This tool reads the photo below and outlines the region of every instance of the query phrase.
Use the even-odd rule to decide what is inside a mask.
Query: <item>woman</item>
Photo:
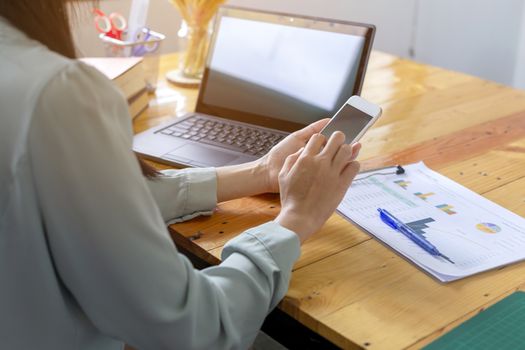
[[[176,349],[245,348],[251,344],[265,316],[285,294],[294,262],[300,254],[300,243],[316,232],[333,212],[358,170],[357,155],[360,147],[343,145],[344,136],[337,132],[327,141],[318,133],[327,120],[318,122],[289,136],[262,159],[248,164],[223,168],[167,171],[159,175],[139,163],[131,151],[132,133],[125,100],[113,85],[95,70],[76,61],[66,8],[66,0],[0,0],[0,340],[2,349],[121,349],[124,342],[141,349]],[[211,213],[217,202],[254,194],[280,191],[282,210],[276,219],[243,233],[225,246],[221,265],[200,271],[194,270],[186,258],[178,254],[166,230],[165,222]]]

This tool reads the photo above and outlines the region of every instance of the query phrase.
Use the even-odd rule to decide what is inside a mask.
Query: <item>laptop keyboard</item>
[[[226,121],[203,117],[204,116],[192,116],[163,129],[157,132],[162,134],[220,147],[244,153],[255,156],[261,156],[265,154],[275,145],[287,135],[276,133],[269,131],[228,122]]]

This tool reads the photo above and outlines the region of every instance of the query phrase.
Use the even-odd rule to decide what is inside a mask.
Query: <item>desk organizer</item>
[[[126,57],[141,56],[144,58],[143,65],[145,72],[145,77],[148,91],[151,92],[155,91],[158,77],[159,65],[159,59],[163,41],[166,37],[164,34],[143,28],[144,34],[147,34],[147,40],[139,41],[124,41],[109,36],[103,33],[99,35],[100,40],[102,41],[106,52],[106,56],[111,57]]]

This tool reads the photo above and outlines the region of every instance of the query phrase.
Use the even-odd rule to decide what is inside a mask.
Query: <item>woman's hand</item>
[[[289,135],[272,149],[270,152],[261,158],[252,162],[236,165],[216,168],[217,176],[217,198],[218,202],[269,192],[279,192],[279,174],[285,162],[286,158],[305,146],[312,136],[320,132],[324,126],[328,123],[329,119],[322,119],[308,126]]]
[[[340,132],[335,132],[326,143],[324,135],[316,134],[310,139],[305,148],[287,157],[284,165],[279,174],[279,178],[281,202],[281,211],[275,221],[298,234],[301,241],[305,240],[318,230],[332,214],[339,204],[359,169],[359,163],[355,161],[360,149],[360,144],[349,145],[344,143],[346,137]]]
[[[312,136],[320,132],[330,119],[326,118],[311,124],[302,129],[295,132],[289,135],[283,140],[275,146],[272,149],[269,153],[262,157],[259,161],[262,166],[265,170],[266,178],[264,179],[265,183],[266,192],[270,192],[275,193],[279,192],[279,184],[278,177],[287,157],[305,146]]]

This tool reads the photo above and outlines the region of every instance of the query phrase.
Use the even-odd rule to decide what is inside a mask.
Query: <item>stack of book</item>
[[[109,57],[97,57],[95,58],[85,58],[79,59],[83,62],[98,69],[118,86],[128,101],[130,116],[135,118],[148,108],[149,102],[149,98],[146,83],[142,57],[122,57],[115,58]]]

